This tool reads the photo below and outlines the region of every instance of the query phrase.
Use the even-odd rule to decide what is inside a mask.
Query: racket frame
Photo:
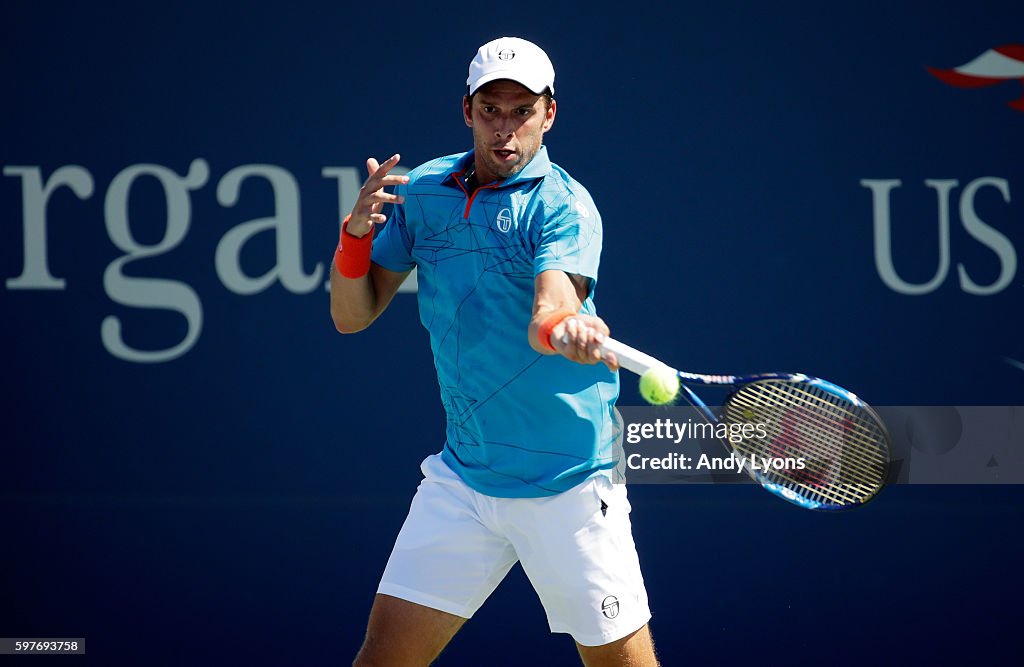
[[[876,422],[887,449],[891,440],[883,422],[876,412],[854,393],[828,381],[801,373],[788,373],[778,372],[747,375],[712,375],[680,371],[651,356],[612,338],[606,338],[602,346],[602,355],[609,351],[614,354],[620,366],[638,375],[643,375],[647,370],[657,367],[666,368],[677,375],[680,380],[680,394],[701,413],[710,424],[723,423],[719,416],[688,385],[728,387],[739,387],[761,381],[777,381],[802,383],[819,389],[864,410]],[[795,505],[808,509],[824,511],[836,511],[860,506],[865,503],[832,505],[807,498],[782,485],[769,480],[758,470],[752,469],[746,459],[741,456],[736,460],[744,472],[771,493]],[[888,472],[888,451],[886,451],[885,462],[882,478],[883,485]],[[731,452],[736,452],[736,448],[722,440],[723,445]],[[880,488],[867,499],[874,498]],[[723,403],[728,402],[728,396]]]

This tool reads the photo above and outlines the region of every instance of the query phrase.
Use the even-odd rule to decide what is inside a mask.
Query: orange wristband
[[[356,237],[346,232],[351,213],[343,221],[338,247],[335,254],[335,265],[342,276],[352,279],[360,278],[369,272],[371,261],[372,239],[375,231],[373,227],[364,237]]]
[[[553,312],[546,317],[540,324],[537,331],[538,340],[542,347],[552,352],[558,352],[549,339],[553,331],[561,322],[577,313],[568,309],[561,309]]]

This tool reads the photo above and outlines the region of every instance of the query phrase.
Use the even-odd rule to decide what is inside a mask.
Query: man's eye
[[[495,107],[487,105],[483,106],[484,113],[494,113],[495,111]]]
[[[518,110],[517,108],[517,113],[521,116],[525,116],[529,115],[532,109],[528,108],[519,108]]]

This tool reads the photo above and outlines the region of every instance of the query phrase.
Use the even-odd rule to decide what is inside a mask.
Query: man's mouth
[[[516,151],[507,149],[494,149],[493,151],[496,156],[501,160],[508,160],[516,155]]]

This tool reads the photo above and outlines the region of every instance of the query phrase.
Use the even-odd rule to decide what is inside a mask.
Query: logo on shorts
[[[503,208],[498,214],[496,221],[498,229],[503,233],[507,233],[511,229],[512,223],[511,210],[508,208]]]
[[[609,619],[613,619],[618,616],[620,608],[618,598],[612,595],[608,595],[602,602],[601,607],[602,614]]]

